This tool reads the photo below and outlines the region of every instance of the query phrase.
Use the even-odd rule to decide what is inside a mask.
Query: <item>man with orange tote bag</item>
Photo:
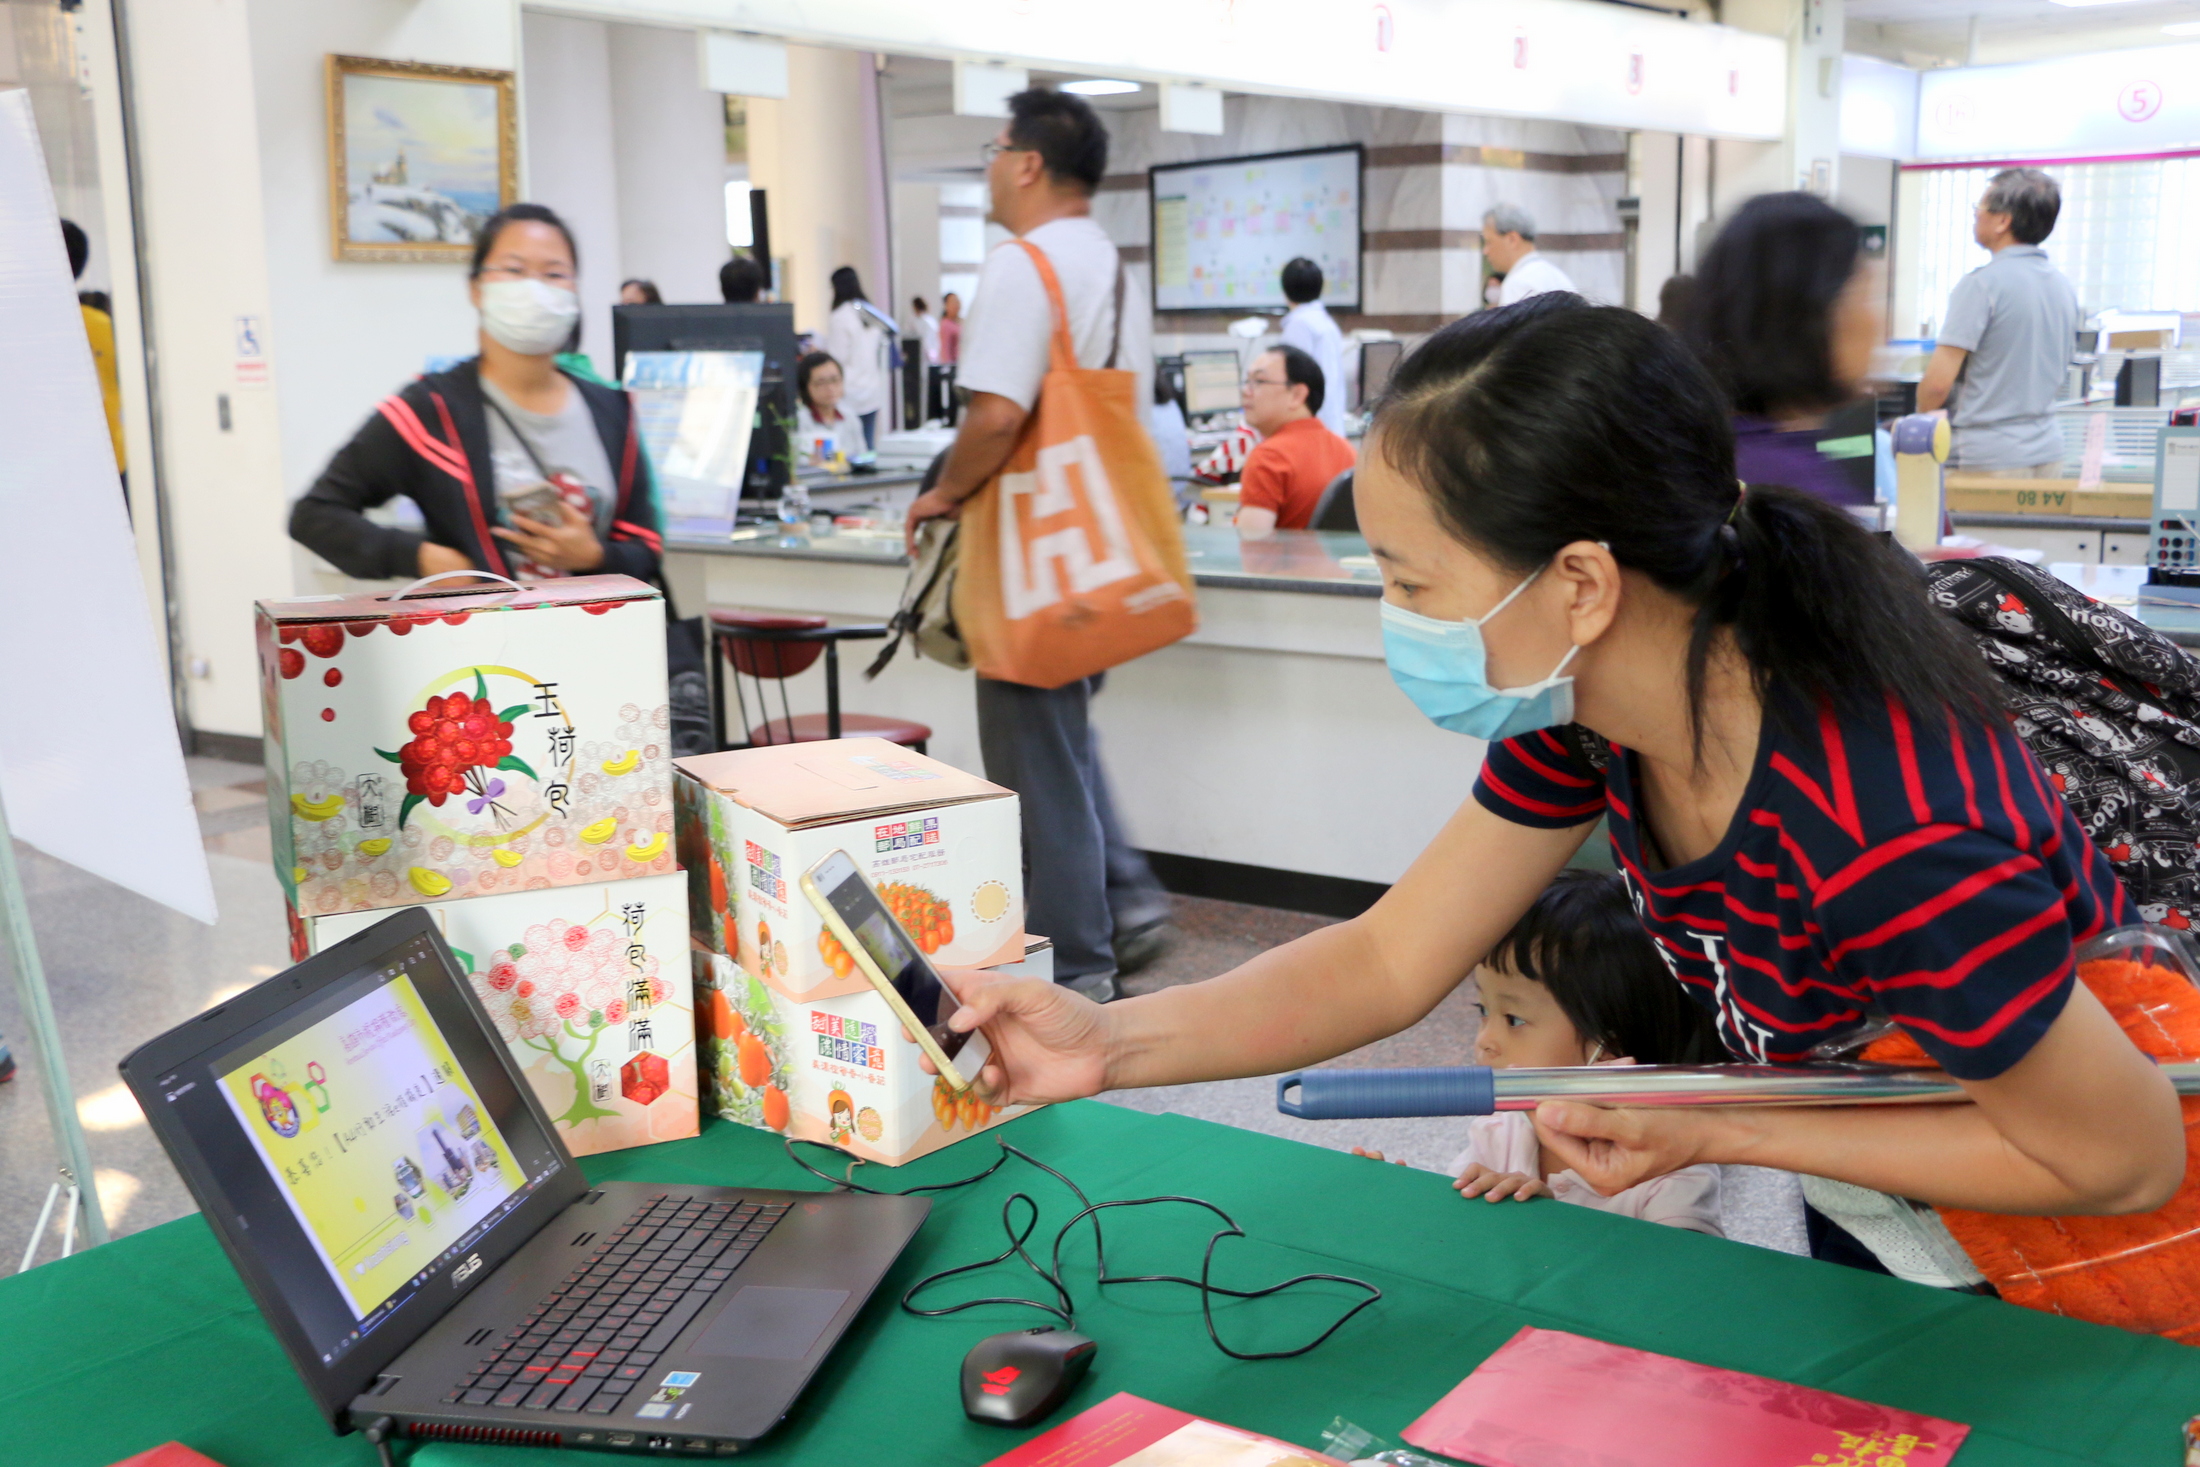
[[[1108,135],[1088,102],[1071,95],[1035,88],[1010,98],[1010,121],[985,151],[993,218],[1017,236],[986,260],[961,338],[957,382],[971,397],[938,483],[909,508],[910,535],[927,519],[959,514],[973,495],[989,492],[964,518],[956,608],[978,672],[977,709],[986,776],[1021,796],[1027,867],[1027,929],[1053,939],[1057,980],[1103,1001],[1116,995],[1118,973],[1149,962],[1167,938],[1168,899],[1116,818],[1088,712],[1104,668],[1126,658],[1121,640],[1095,649],[1089,635],[1142,637],[1148,650],[1191,629],[1190,591],[1174,522],[1155,519],[1137,493],[1109,494],[1109,483],[1140,484],[1156,451],[1142,429],[1120,429],[1113,398],[1149,402],[1152,376],[1151,326],[1142,288],[1126,287],[1116,248],[1090,214],[1091,197],[1105,174]],[[1073,498],[1082,517],[1069,559],[1015,561],[1013,553],[1038,516]],[[1058,598],[1093,610],[1083,636],[1058,614],[1050,622],[1062,635],[1035,635],[1047,616],[1025,616],[1031,606]],[[1041,384],[1075,401],[1092,430],[1041,444],[1069,404],[1041,398]]]

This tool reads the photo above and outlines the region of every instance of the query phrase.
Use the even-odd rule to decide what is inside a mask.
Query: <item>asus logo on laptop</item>
[[[482,1261],[478,1254],[473,1254],[455,1268],[452,1275],[454,1287],[461,1285],[482,1267]]]

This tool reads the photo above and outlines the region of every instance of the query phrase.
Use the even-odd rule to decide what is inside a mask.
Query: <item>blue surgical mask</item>
[[[1561,675],[1580,649],[1571,647],[1549,676],[1531,685],[1508,689],[1493,688],[1487,680],[1486,651],[1480,629],[1520,596],[1542,574],[1538,569],[1481,618],[1451,622],[1424,616],[1384,600],[1381,605],[1385,658],[1394,680],[1424,714],[1442,728],[1493,742],[1571,722],[1573,715],[1573,678]]]

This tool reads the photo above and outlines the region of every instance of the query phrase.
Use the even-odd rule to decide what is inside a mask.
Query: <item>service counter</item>
[[[1194,526],[1185,531],[1200,600],[1201,629],[1186,641],[1112,671],[1093,711],[1119,808],[1135,844],[1181,855],[1379,883],[1395,880],[1469,793],[1484,746],[1433,727],[1395,688],[1384,665],[1377,613],[1380,579],[1357,534],[1291,531],[1243,544],[1230,528]],[[884,621],[897,606],[906,572],[899,533],[782,534],[773,526],[734,538],[667,538],[666,570],[680,610],[691,616],[707,605],[826,615],[838,623]],[[981,769],[971,675],[917,659],[908,646],[872,684],[860,676],[876,642],[844,649],[842,699],[844,709],[917,718],[935,729],[929,752],[958,767]],[[814,669],[789,683],[794,712],[823,710],[822,671]]]

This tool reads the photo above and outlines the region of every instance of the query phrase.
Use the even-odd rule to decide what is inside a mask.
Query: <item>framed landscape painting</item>
[[[479,228],[493,213],[516,198],[516,125],[513,72],[331,55],[326,61],[333,256],[340,261],[468,260]]]

